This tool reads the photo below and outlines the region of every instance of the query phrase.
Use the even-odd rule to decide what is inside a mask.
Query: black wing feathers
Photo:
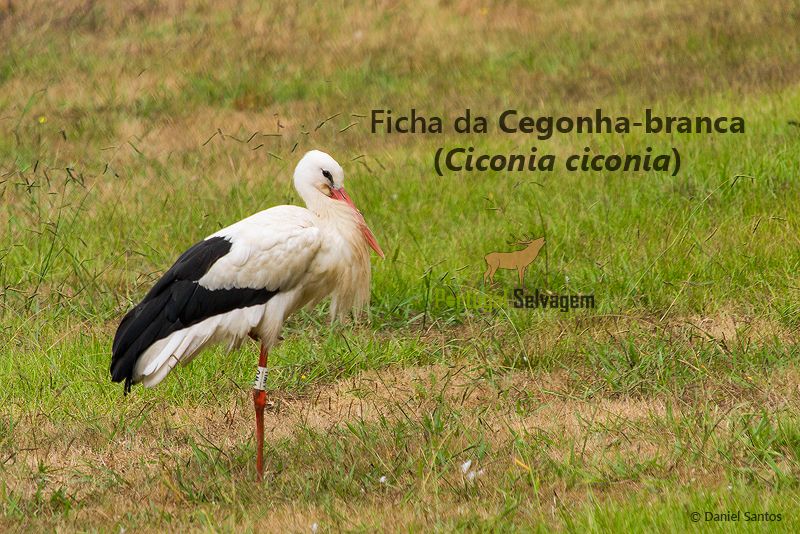
[[[180,256],[176,262],[158,281],[137,306],[128,312],[121,322],[114,338],[110,371],[114,382],[125,380],[125,392],[130,389],[134,367],[137,359],[150,345],[174,332],[200,322],[210,317],[237,309],[265,303],[277,292],[261,288],[238,288],[210,290],[199,285],[198,280],[203,277],[217,260],[227,254],[232,246],[231,242],[222,237],[212,237],[194,245]]]

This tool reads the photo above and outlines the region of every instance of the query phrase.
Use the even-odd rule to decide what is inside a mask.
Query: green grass
[[[256,2],[129,3],[65,0],[53,4],[0,4],[0,121],[0,530],[206,530],[343,531],[727,531],[796,531],[800,467],[800,425],[797,356],[800,206],[798,6],[794,3],[607,2],[356,4],[337,10],[308,5],[270,7]],[[126,399],[108,376],[111,339],[119,320],[187,245],[268,205],[299,202],[290,175],[303,151],[326,149],[344,166],[349,190],[386,251],[386,261],[374,260],[370,313],[356,325],[328,325],[325,305],[293,316],[270,360],[266,484],[255,484],[250,384],[257,355],[251,343],[233,352],[211,350],[152,390],[137,388]],[[413,107],[423,114],[453,118],[466,108],[493,117],[509,107],[531,115],[604,113],[744,116],[745,135],[556,135],[543,142],[530,135],[372,135],[367,117],[373,107],[402,113]],[[679,149],[684,162],[679,173],[452,173],[436,177],[431,159],[439,146],[472,146],[484,153],[581,153],[585,146],[603,154]],[[486,252],[511,249],[522,234],[545,235],[548,243],[526,274],[527,287],[595,295],[597,309],[478,312],[431,299],[438,290],[474,296],[512,288],[517,274],[500,270],[495,289],[481,283]],[[781,522],[691,522],[691,512],[780,512]]]

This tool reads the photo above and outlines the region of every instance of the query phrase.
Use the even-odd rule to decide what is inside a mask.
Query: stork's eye
[[[331,172],[327,170],[323,170],[322,173],[325,178],[329,181],[330,185],[333,185],[333,180]]]

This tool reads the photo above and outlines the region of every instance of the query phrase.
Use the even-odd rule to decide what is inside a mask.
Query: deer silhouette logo
[[[527,268],[537,257],[542,247],[545,243],[544,237],[534,240],[521,241],[517,243],[521,245],[527,245],[524,249],[511,252],[491,252],[484,257],[488,267],[484,275],[484,283],[488,280],[494,284],[494,275],[499,268],[508,269],[516,269],[518,273],[521,288],[524,283],[524,275]]]

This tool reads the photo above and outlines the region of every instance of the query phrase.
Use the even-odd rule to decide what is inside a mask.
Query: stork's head
[[[340,165],[327,153],[317,150],[313,150],[306,153],[297,165],[294,174],[294,186],[309,208],[322,207],[331,202],[340,202],[350,207],[368,244],[383,259],[384,254],[361,214],[343,187],[344,177],[344,172]]]

